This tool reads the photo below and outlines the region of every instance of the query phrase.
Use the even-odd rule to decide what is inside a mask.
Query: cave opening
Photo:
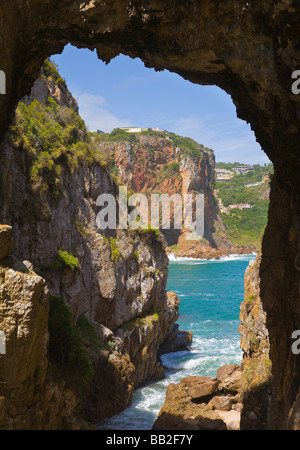
[[[266,225],[269,199],[269,176],[274,168],[255,140],[254,135],[247,124],[236,117],[236,110],[228,94],[215,86],[207,87],[196,85],[166,71],[157,73],[153,70],[145,68],[142,62],[121,55],[106,66],[87,50],[80,50],[68,45],[62,53],[51,58],[64,78],[71,93],[77,100],[80,114],[90,130],[101,136],[108,135],[118,129],[131,128],[132,135],[128,133],[128,139],[143,129],[156,133],[172,132],[185,138],[191,138],[202,144],[204,148],[215,149],[215,162],[219,168],[220,181],[214,180],[213,195],[218,197],[217,185],[226,198],[226,205],[219,201],[223,215],[231,217],[231,209],[235,210],[235,216],[243,223],[250,221],[248,230],[256,228],[256,219],[260,224],[261,230],[241,236],[238,221],[233,225],[227,220],[228,229],[232,225],[231,239],[236,244],[231,252],[226,249],[206,259],[203,254],[186,257],[183,250],[177,258],[173,252],[178,249],[178,234],[165,232],[170,259],[168,288],[189,301],[194,302],[193,296],[202,296],[205,300],[194,305],[197,309],[210,309],[205,302],[212,296],[210,307],[213,311],[204,312],[197,320],[194,316],[193,331],[197,342],[190,357],[184,352],[173,358],[161,358],[168,374],[167,381],[148,386],[139,390],[133,405],[119,415],[103,422],[99,427],[136,428],[151,425],[159,410],[157,398],[170,382],[179,381],[183,376],[195,375],[214,376],[218,368],[224,364],[241,364],[242,352],[240,346],[239,322],[240,305],[244,299],[244,274],[249,262],[254,260],[254,254],[259,253],[263,231]],[[240,217],[245,212],[238,206],[247,203],[248,192],[252,200],[251,207],[261,202],[256,215]],[[190,284],[197,282],[197,277],[209,285],[213,277],[217,279],[211,293],[207,288],[193,293]],[[157,187],[143,182],[139,183],[143,168],[135,174],[135,185],[130,188],[158,191]],[[189,321],[194,314],[185,306],[182,324],[185,330],[189,328]],[[175,281],[185,276],[192,278],[182,290]],[[214,268],[214,259],[224,261],[225,265]],[[112,167],[114,176],[120,175],[115,160]],[[238,181],[238,186],[229,187],[233,175]],[[194,330],[200,327],[204,328],[203,334],[197,335]],[[224,278],[227,269],[231,274],[231,280]],[[207,262],[204,268],[197,272],[205,258]],[[140,416],[139,422],[133,415],[134,410]],[[228,295],[232,291],[233,302],[228,301]],[[226,330],[227,321],[234,325]],[[231,175],[224,181],[224,172]],[[251,290],[248,299],[255,296]],[[138,158],[144,159],[145,155],[141,153]],[[227,294],[222,298],[221,289]],[[119,168],[120,172],[124,170],[124,166]],[[231,190],[235,191],[230,197]],[[240,246],[246,247],[241,251]],[[204,325],[211,322],[210,326]]]
[[[12,118],[16,104],[28,91],[37,77],[45,57],[59,53],[69,41],[81,48],[97,49],[99,58],[108,62],[121,53],[140,58],[149,67],[169,70],[194,83],[218,86],[233,97],[238,117],[250,123],[261,146],[273,162],[275,169],[272,185],[268,222],[262,244],[262,258],[260,267],[252,271],[252,280],[260,283],[262,302],[267,315],[267,328],[270,340],[270,352],[275,388],[268,391],[266,401],[274,402],[275,408],[271,414],[262,401],[262,391],[254,386],[246,400],[249,408],[244,409],[249,420],[244,422],[244,428],[263,427],[286,428],[299,428],[299,357],[291,352],[291,335],[299,326],[299,109],[300,96],[291,91],[292,75],[299,67],[299,51],[298,38],[299,8],[296,2],[223,2],[161,2],[96,2],[35,2],[14,4],[5,0],[1,8],[1,42],[6,43],[1,48],[1,69],[5,74],[5,95],[0,96],[0,129],[2,138]],[[34,246],[38,240],[35,235],[30,244],[33,257],[41,256]],[[250,377],[257,368],[254,361],[246,372]],[[259,347],[257,340],[252,339],[250,352]],[[28,414],[26,416],[27,427],[33,426]],[[82,224],[77,224],[80,233],[86,232]],[[14,188],[22,192],[22,185],[15,184]],[[26,206],[33,216],[32,208],[29,201]],[[256,307],[257,317],[262,318],[260,309]],[[9,214],[17,215],[17,210],[10,210]],[[25,241],[28,229],[21,236]],[[19,416],[25,412],[23,404]],[[56,421],[46,425],[55,427]],[[117,249],[113,248],[114,255],[118,256]],[[14,392],[15,399],[22,396]],[[47,210],[41,212],[47,217]]]

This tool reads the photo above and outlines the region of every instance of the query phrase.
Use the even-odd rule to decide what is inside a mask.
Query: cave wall
[[[270,350],[270,356],[275,384],[275,395],[273,401],[273,411],[271,419],[273,426],[281,428],[299,428],[299,416],[297,420],[297,410],[299,415],[299,405],[294,404],[300,385],[300,360],[299,355],[293,354],[292,345],[295,340],[291,338],[293,331],[299,329],[300,321],[299,282],[300,284],[299,259],[299,217],[296,212],[297,203],[291,199],[275,174],[272,183],[269,212],[269,220],[262,243],[262,258],[260,268],[260,287],[261,297],[266,315],[266,324],[269,332]]]
[[[259,2],[255,1],[225,0],[221,2],[206,0],[199,1],[193,0],[108,0],[104,2],[98,0],[48,1],[2,0],[0,8],[0,69],[6,73],[6,95],[0,95],[0,139],[4,135],[18,100],[28,93],[39,73],[41,65],[46,57],[62,51],[67,43],[97,51],[98,57],[107,62],[120,53],[141,58],[145,65],[160,70],[166,69],[177,73],[191,82],[201,84],[215,84],[230,94],[237,109],[238,117],[250,123],[258,141],[275,166],[276,178],[273,182],[269,221],[263,243],[261,274],[261,297],[267,316],[267,324],[270,335],[270,354],[273,366],[279,411],[275,427],[288,427],[288,414],[295,400],[300,382],[297,376],[299,361],[291,352],[290,332],[299,327],[299,271],[294,267],[299,245],[300,141],[299,125],[300,111],[300,96],[292,93],[292,73],[300,67],[299,22],[300,16],[300,1],[282,0]]]

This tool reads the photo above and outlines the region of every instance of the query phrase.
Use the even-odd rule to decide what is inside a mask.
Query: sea
[[[178,325],[181,330],[193,331],[193,340],[191,350],[166,354],[161,357],[162,363],[165,368],[165,378],[161,381],[150,383],[136,390],[132,405],[117,415],[104,421],[98,425],[98,430],[151,430],[154,422],[164,402],[167,386],[171,383],[178,383],[182,378],[193,375],[215,377],[219,367],[226,364],[241,364],[242,352],[240,348],[239,319],[240,305],[244,297],[244,274],[250,260],[255,258],[255,254],[250,255],[232,255],[210,260],[186,258],[177,258],[173,255],[169,255],[169,274],[167,288],[178,295],[180,302]]]

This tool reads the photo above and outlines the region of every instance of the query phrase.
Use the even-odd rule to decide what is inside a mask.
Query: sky
[[[257,142],[249,124],[237,118],[235,107],[229,95],[216,86],[202,86],[191,83],[168,71],[156,72],[152,69],[146,68],[141,60],[121,55],[115,58],[107,65],[97,58],[96,53],[86,49],[78,49],[68,44],[61,55],[53,55],[51,59],[58,65],[58,70],[67,83],[69,89],[78,102],[80,115],[85,121],[90,131],[100,130],[110,133],[114,128],[130,126],[152,128],[170,131],[182,136],[189,137],[201,144],[214,150],[217,162],[239,162],[247,164],[268,164],[269,160]]]

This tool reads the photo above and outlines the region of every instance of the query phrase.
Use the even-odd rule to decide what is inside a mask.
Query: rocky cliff
[[[269,336],[266,324],[266,315],[260,297],[260,277],[259,272],[261,261],[261,255],[258,255],[255,260],[251,261],[245,273],[245,297],[241,306],[239,331],[241,336],[240,344],[243,354],[241,366],[235,365],[219,367],[215,378],[196,376],[183,379],[177,385],[171,384],[167,389],[165,401],[153,428],[160,430],[184,429],[197,430],[235,430],[244,429],[257,430],[270,429],[274,427],[275,403],[275,392],[274,379],[272,373],[272,365],[269,354]]]
[[[182,379],[178,384],[171,384],[167,387],[165,402],[153,426],[154,430],[240,430],[241,403],[240,400],[241,376],[241,371],[239,366],[235,365],[226,365],[219,368],[215,378],[199,376],[193,376]]]
[[[166,292],[168,260],[158,233],[150,231],[115,231],[107,235],[101,234],[95,222],[99,209],[96,204],[97,197],[104,192],[116,196],[117,188],[97,153],[93,150],[83,123],[78,115],[77,105],[53,66],[47,63],[40,78],[35,84],[31,93],[18,107],[15,123],[3,143],[1,173],[1,222],[12,225],[13,249],[7,228],[1,229],[1,290],[0,327],[6,333],[8,353],[0,356],[0,369],[2,384],[0,396],[5,397],[6,412],[3,428],[82,428],[85,420],[95,423],[124,409],[132,400],[135,388],[149,380],[164,377],[164,371],[158,359],[159,346],[170,336],[178,316],[179,301],[175,295]],[[35,135],[30,134],[30,126],[35,126]],[[54,141],[59,134],[60,142]]]
[[[272,182],[269,218],[262,247],[262,261],[260,269],[261,288],[260,293],[264,310],[267,314],[267,326],[270,344],[270,356],[276,389],[277,413],[274,427],[279,428],[296,427],[299,398],[300,357],[291,352],[291,336],[293,331],[299,328],[299,215],[300,205],[299,112],[300,96],[292,92],[293,74],[300,66],[298,25],[300,16],[299,3],[293,0],[269,0],[258,2],[196,0],[169,2],[158,0],[125,2],[117,0],[83,2],[50,0],[46,2],[35,0],[29,2],[2,0],[0,8],[0,64],[6,75],[6,95],[0,95],[0,131],[2,139],[12,121],[17,103],[28,92],[39,75],[41,65],[47,56],[61,52],[67,43],[97,51],[98,57],[107,62],[120,53],[139,58],[149,67],[175,72],[191,82],[205,85],[214,84],[225,90],[231,97],[237,109],[237,116],[250,124],[257,140],[274,165],[275,176]]]
[[[183,205],[185,194],[194,195],[193,207],[195,212],[195,195],[204,194],[204,233],[203,238],[196,240],[187,240],[186,237],[189,232],[184,226],[184,217],[182,229],[175,229],[174,222],[174,209],[171,204],[170,224],[168,229],[164,222],[166,215],[160,217],[160,231],[164,236],[168,247],[168,252],[179,256],[200,257],[204,258],[217,257],[231,252],[231,245],[225,230],[214,195],[215,171],[215,159],[213,151],[188,138],[181,137],[167,131],[161,132],[149,129],[149,130],[134,134],[116,130],[109,135],[100,135],[95,138],[101,151],[109,156],[109,163],[117,177],[118,182],[132,192],[147,195],[149,210],[152,204],[150,194],[167,195],[171,198],[172,194],[180,194]],[[150,222],[151,217],[149,212],[148,221]],[[109,142],[116,139],[118,142]]]
[[[273,427],[274,401],[274,381],[272,373],[272,365],[269,353],[270,347],[268,330],[266,326],[266,313],[264,310],[260,295],[260,277],[259,272],[261,261],[261,256],[259,253],[255,260],[251,261],[245,273],[245,296],[244,301],[241,305],[241,310],[240,317],[241,323],[239,330],[241,337],[241,348],[243,351],[243,358],[241,366],[243,374],[241,385],[241,398],[243,405],[241,424],[241,429],[269,429]]]

